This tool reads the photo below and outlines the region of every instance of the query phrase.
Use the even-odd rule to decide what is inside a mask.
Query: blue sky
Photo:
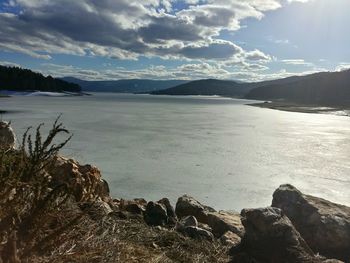
[[[165,79],[188,79],[213,78],[255,81],[305,74],[321,71],[336,71],[350,68],[350,36],[349,32],[350,18],[347,13],[350,8],[350,0],[142,0],[81,0],[77,1],[63,0],[0,0],[0,65],[17,65],[57,77],[72,76],[89,80],[138,78]]]

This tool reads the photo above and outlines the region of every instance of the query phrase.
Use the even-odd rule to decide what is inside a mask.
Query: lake
[[[169,197],[173,203],[181,195],[187,193],[204,203],[218,209],[239,210],[243,208],[267,206],[271,204],[273,191],[282,183],[291,183],[306,193],[315,195],[350,206],[350,117],[321,114],[309,114],[277,111],[244,105],[250,101],[213,97],[180,97],[100,93],[82,97],[34,97],[18,96],[0,99],[0,109],[18,111],[2,116],[6,120],[10,120],[19,137],[28,126],[34,126],[45,121],[47,128],[61,112],[65,126],[75,135],[63,153],[84,163],[94,164],[99,167],[104,177],[109,183],[113,197],[129,198],[143,197],[149,200],[157,200],[163,197]]]

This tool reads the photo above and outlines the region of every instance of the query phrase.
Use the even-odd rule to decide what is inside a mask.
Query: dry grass
[[[124,220],[109,216],[99,221],[94,221],[86,217],[71,231],[68,233],[66,242],[62,243],[49,255],[36,260],[39,262],[74,262],[78,263],[87,262],[133,262],[162,263],[173,262],[194,263],[211,262],[216,263],[229,262],[228,252],[228,248],[216,242],[212,242],[196,240],[186,237],[173,230],[148,226],[141,220],[130,219]]]

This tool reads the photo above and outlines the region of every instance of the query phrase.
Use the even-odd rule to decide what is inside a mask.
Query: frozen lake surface
[[[157,200],[166,196],[174,202],[181,194],[188,193],[201,201],[218,209],[238,210],[248,207],[259,207],[271,204],[273,191],[282,183],[291,183],[306,193],[315,195],[350,206],[350,117],[316,114],[292,113],[252,107],[244,105],[248,101],[219,98],[107,94],[95,94],[89,97],[30,97],[20,96],[0,99],[0,109],[17,111],[4,116],[5,120],[11,120],[12,124],[19,135],[29,126],[34,126],[44,121],[48,128],[59,113],[63,113],[62,120],[67,128],[75,134],[63,153],[84,163],[90,163],[99,167],[104,177],[109,183],[113,196],[127,198],[143,197],[149,200]]]

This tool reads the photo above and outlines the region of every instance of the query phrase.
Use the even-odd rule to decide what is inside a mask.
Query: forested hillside
[[[261,85],[261,86],[251,90],[246,96],[247,99],[267,100],[280,100],[297,103],[330,106],[350,106],[350,70],[346,71],[336,72],[323,72],[302,77],[290,83],[270,83],[267,85]]]
[[[8,67],[0,65],[0,90],[26,91],[30,90],[34,90],[54,92],[79,92],[82,90],[78,84],[69,83],[63,80],[57,79],[50,76],[46,77],[39,73],[34,72],[30,70],[17,67]]]
[[[151,94],[160,95],[215,95],[237,97],[241,97],[249,91],[249,87],[237,82],[233,81],[222,80],[212,79],[205,79],[203,80],[198,80],[187,83],[173,87],[168,89],[151,92]]]

